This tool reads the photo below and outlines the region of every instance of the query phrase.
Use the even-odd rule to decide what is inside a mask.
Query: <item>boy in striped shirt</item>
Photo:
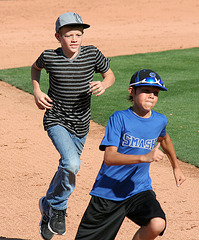
[[[84,146],[87,134],[89,130],[90,116],[90,103],[92,94],[99,96],[114,83],[115,79],[114,75],[109,66],[110,59],[106,58],[95,46],[82,46],[82,42],[84,30],[91,26],[84,23],[79,15],[70,11],[59,16],[56,22],[56,31],[55,36],[62,46],[54,50],[49,49],[43,52],[32,66],[31,71],[31,76],[35,101],[39,109],[45,110],[44,121],[44,127],[56,148],[60,154],[59,167],[52,180],[45,196],[40,199],[39,204],[42,217],[40,224],[40,232],[43,239],[50,240],[54,234],[64,235],[66,230],[65,223],[65,218],[68,199],[75,187],[76,175],[80,167],[80,156]],[[47,94],[41,91],[40,86],[40,75],[43,67],[49,75],[49,89]],[[94,73],[100,73],[103,80],[92,82]]]

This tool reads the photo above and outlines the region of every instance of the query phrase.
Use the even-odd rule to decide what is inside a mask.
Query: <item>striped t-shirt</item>
[[[89,82],[93,80],[94,73],[104,73],[108,71],[110,59],[106,58],[95,46],[81,46],[78,54],[75,58],[71,60],[64,56],[61,48],[54,50],[45,50],[36,61],[37,67],[44,68],[49,75],[49,86],[48,95],[53,101],[53,106],[51,110],[46,110],[44,117],[44,129],[46,130],[50,127],[58,124],[66,128],[70,132],[80,138],[86,135],[89,131],[90,117],[90,105],[91,95],[89,86]]]

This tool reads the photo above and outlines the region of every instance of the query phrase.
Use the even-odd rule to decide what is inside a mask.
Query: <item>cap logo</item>
[[[75,18],[77,23],[82,23],[82,19],[81,19],[80,15],[79,15],[75,13],[74,14],[74,18]]]
[[[156,74],[153,72],[149,73],[150,78],[151,77],[154,77],[155,79]]]

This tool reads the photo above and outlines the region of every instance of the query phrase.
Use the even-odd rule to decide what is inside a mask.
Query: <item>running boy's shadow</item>
[[[0,240],[28,240],[28,239],[14,238],[12,238],[0,237]]]

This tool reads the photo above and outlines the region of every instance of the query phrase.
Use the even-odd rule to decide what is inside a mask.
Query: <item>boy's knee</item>
[[[75,164],[77,165],[73,165],[71,171],[72,172],[76,175],[80,169],[80,164]]]
[[[157,217],[152,219],[151,219],[149,224],[150,224],[152,232],[153,230],[154,235],[162,235],[166,227],[166,223],[164,219]]]
[[[61,165],[61,167],[66,171],[74,174],[78,174],[77,173],[80,169],[80,163],[81,163],[79,159],[77,158],[78,159],[73,159],[73,161],[63,161]]]

